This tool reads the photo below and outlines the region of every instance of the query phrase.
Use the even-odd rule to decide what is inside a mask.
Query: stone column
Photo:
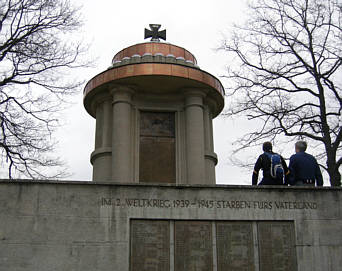
[[[131,97],[133,92],[130,88],[126,87],[119,87],[112,90],[113,98],[113,121],[112,144],[112,180],[115,182],[132,182],[133,173],[131,157],[132,148],[131,147],[131,132],[132,128],[131,119]]]
[[[217,156],[215,152],[214,153],[213,139],[213,135],[212,118],[211,114],[210,109],[208,106],[204,106],[204,118],[205,140],[205,160],[206,178],[206,182],[209,184],[214,184],[216,183],[215,172],[215,167],[217,163]]]
[[[112,161],[111,136],[112,132],[112,112],[111,97],[107,97],[96,105],[96,126],[95,145],[95,149],[91,156],[91,162],[93,165],[93,181],[110,181],[112,177],[111,167]]]
[[[203,98],[205,95],[200,91],[195,90],[187,91],[185,101],[186,134],[186,151],[187,173],[187,183],[192,184],[206,184],[205,176],[204,147],[204,134],[203,111]]]

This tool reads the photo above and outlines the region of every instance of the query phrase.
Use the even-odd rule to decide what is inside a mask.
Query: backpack
[[[281,158],[279,154],[277,154],[273,153],[273,154],[265,152],[265,153],[269,158],[271,162],[270,173],[271,177],[277,180],[279,183],[283,184],[284,180],[284,169],[283,167]]]

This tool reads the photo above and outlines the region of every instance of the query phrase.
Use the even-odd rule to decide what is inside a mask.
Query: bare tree
[[[342,165],[341,148],[342,133],[341,126],[342,94],[342,75],[341,71],[342,59],[342,6],[340,1],[336,0],[252,0],[250,4],[250,12],[247,22],[244,26],[236,26],[232,33],[232,38],[225,40],[221,48],[227,52],[240,65],[229,67],[227,77],[233,86],[228,92],[232,102],[227,112],[228,116],[246,116],[251,120],[261,121],[260,128],[245,135],[239,140],[240,144],[237,151],[247,148],[252,145],[259,144],[266,139],[273,139],[284,136],[294,139],[299,138],[307,139],[319,149],[324,150],[317,155],[325,160],[323,166],[329,174],[331,186],[341,186],[341,175],[338,168]]]
[[[80,28],[81,24],[77,8],[72,6],[68,1],[60,0],[0,0],[0,164],[2,169],[6,167],[10,178],[24,176],[35,178],[59,177],[63,172],[61,161],[53,155],[55,143],[52,139],[52,133],[58,124],[58,118],[56,114],[61,108],[65,96],[76,92],[81,82],[74,80],[65,80],[68,70],[85,65],[78,60],[84,49],[80,41],[71,42],[76,39],[70,35],[75,35]]]

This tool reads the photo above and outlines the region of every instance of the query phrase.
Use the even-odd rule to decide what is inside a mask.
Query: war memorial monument
[[[165,31],[159,31],[159,25],[151,25],[145,34],[151,41],[130,46],[118,52],[113,58],[111,67],[90,80],[84,88],[84,106],[88,113],[96,119],[95,147],[90,159],[93,166],[93,182],[40,181],[0,180],[0,271],[198,271],[342,271],[342,192],[341,188],[276,187],[215,185],[215,169],[218,159],[214,151],[212,120],[224,109],[224,89],[220,81],[209,73],[199,68],[196,58],[188,50],[159,40],[165,38]]]

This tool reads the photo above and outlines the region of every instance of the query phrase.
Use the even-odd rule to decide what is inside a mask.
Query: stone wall
[[[54,182],[10,181],[4,180],[0,182],[0,271],[92,270],[134,270],[135,265],[141,266],[140,270],[180,270],[182,266],[201,263],[195,259],[193,263],[189,263],[190,257],[184,259],[177,255],[185,250],[190,253],[192,249],[196,249],[198,241],[203,241],[197,246],[202,249],[195,252],[203,253],[205,270],[220,270],[225,253],[223,249],[232,245],[221,239],[228,240],[236,233],[244,234],[240,239],[245,241],[245,247],[240,244],[233,251],[243,248],[240,252],[248,251],[244,264],[248,266],[248,270],[270,270],[268,259],[281,259],[281,255],[276,257],[272,248],[273,244],[281,244],[283,249],[290,244],[293,232],[294,256],[289,249],[284,252],[300,271],[340,270],[342,262],[342,188],[296,188],[284,187],[280,188],[239,186],[209,186],[114,184],[87,182]],[[147,243],[146,257],[154,257],[155,261],[146,262],[140,255],[138,244]],[[279,270],[283,270],[282,261],[278,261]],[[159,256],[164,259],[162,264],[158,263]],[[239,237],[234,237],[234,243],[239,241]],[[268,247],[265,257],[263,247]],[[154,231],[160,235],[147,234]],[[206,253],[208,247],[213,252]],[[190,242],[193,235],[196,241]],[[268,240],[267,234],[273,237]],[[153,241],[158,244],[153,247]]]

